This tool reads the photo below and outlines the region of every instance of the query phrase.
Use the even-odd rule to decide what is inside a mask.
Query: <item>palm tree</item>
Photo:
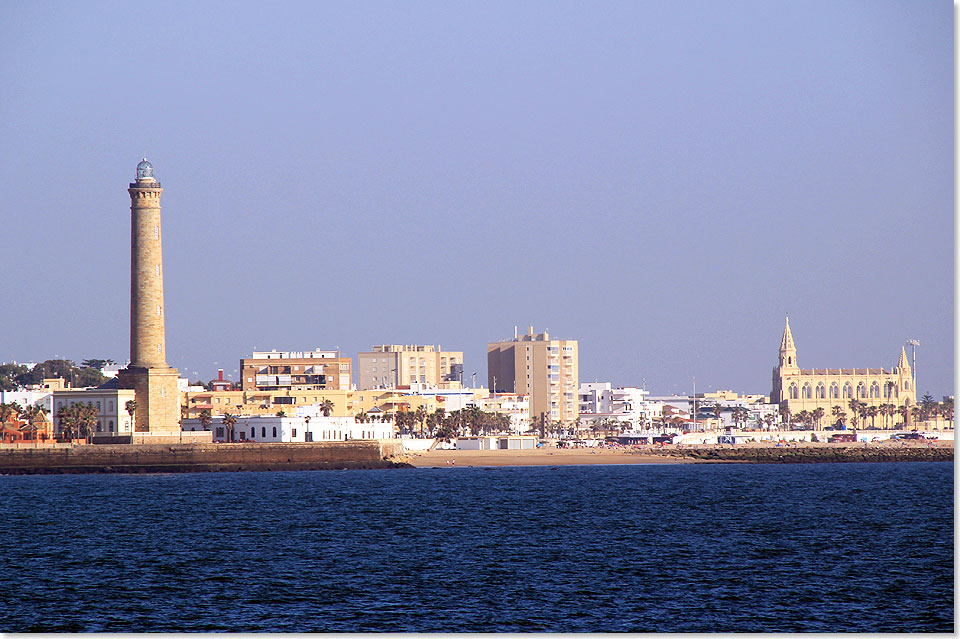
[[[322,413],[325,417],[329,417],[334,409],[334,403],[329,399],[324,399],[320,402],[319,407]]]
[[[722,425],[721,418],[722,406],[718,403],[712,408],[712,412],[713,412],[718,422],[718,426]],[[735,410],[734,413],[735,415]]]
[[[816,426],[817,431],[822,429],[822,420],[825,415],[825,409],[822,407],[818,407],[811,413]]]
[[[875,429],[875,418],[878,414],[879,410],[877,406],[868,406],[865,411],[865,415],[871,418],[871,427]]]
[[[865,428],[866,419],[867,415],[868,407],[866,403],[862,401],[858,401],[857,410],[858,414],[860,418],[860,422],[863,426]]]
[[[811,419],[810,412],[806,410],[802,410],[796,414],[796,417],[802,424],[807,425]]]
[[[227,433],[227,441],[232,443],[233,439],[234,428],[237,422],[237,418],[229,413],[224,413],[222,417],[222,424],[226,427]],[[283,411],[280,411],[281,414]]]
[[[851,398],[848,403],[848,405],[852,414],[851,423],[855,430],[858,423],[858,416],[860,401],[855,398]]]
[[[134,400],[128,400],[125,404],[125,408],[129,415],[131,419],[131,425],[133,426],[130,431],[136,431],[136,423],[134,417],[134,415],[137,409],[137,402]],[[201,422],[202,424],[202,417]]]
[[[835,419],[834,423],[844,424],[846,419],[846,413],[842,406],[838,405],[834,405],[831,410],[832,415]]]
[[[88,402],[83,404],[76,404],[79,408],[78,415],[78,423],[80,431],[80,435],[86,439],[88,444],[91,443],[95,428],[98,422],[97,417],[99,412],[92,403]]]
[[[365,423],[367,418],[367,414],[365,411],[361,410],[360,412],[355,415],[355,422],[360,423]]]
[[[788,430],[789,428],[791,414],[788,402],[785,400],[780,403],[778,410],[781,418],[782,423],[786,424]]]
[[[199,416],[199,420],[202,427],[205,431],[209,431],[212,420],[211,413],[210,409],[203,409]]]
[[[421,404],[415,411],[415,419],[420,425],[420,437],[423,438],[424,427],[427,417],[427,411],[425,407]]]
[[[895,412],[901,417],[901,424],[906,427],[910,411],[906,404],[897,407]]]

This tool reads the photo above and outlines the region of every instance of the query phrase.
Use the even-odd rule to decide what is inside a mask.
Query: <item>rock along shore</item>
[[[752,447],[748,446],[724,448],[707,446],[676,450],[672,450],[669,454],[697,461],[737,462],[756,463],[803,463],[858,462],[954,461],[954,446],[909,445],[905,446],[851,444],[847,445],[830,444],[817,446],[796,446],[786,447],[764,446]]]
[[[407,467],[407,464],[392,460],[399,453],[399,445],[390,441],[368,441],[297,443],[190,444],[109,445],[89,445],[64,448],[25,448],[0,450],[0,474],[138,473],[297,470],[379,469]]]

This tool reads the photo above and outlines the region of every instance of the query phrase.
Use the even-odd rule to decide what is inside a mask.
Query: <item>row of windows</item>
[[[809,382],[803,384],[802,388],[798,388],[797,383],[791,383],[788,389],[788,399],[841,399],[841,391],[839,385],[834,381],[828,389],[822,381],[814,388]],[[847,381],[842,390],[842,399],[860,398],[864,399],[868,397],[872,399],[879,399],[881,395],[881,388],[878,382],[873,382],[868,389],[864,382],[860,382],[855,390],[851,383]],[[882,395],[884,399],[899,398],[897,383],[893,382],[888,382],[883,386]],[[909,390],[908,382],[904,382],[904,390]]]

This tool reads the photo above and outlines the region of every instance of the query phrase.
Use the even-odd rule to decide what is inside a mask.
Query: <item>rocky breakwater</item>
[[[815,444],[784,446],[701,446],[669,451],[673,456],[700,461],[763,463],[816,463],[839,462],[902,462],[907,461],[952,462],[954,457],[953,442],[941,442],[937,445],[929,444],[898,445],[853,443],[847,444]]]
[[[371,440],[364,441],[296,443],[171,444],[125,445],[83,445],[66,448],[0,449],[0,474],[125,473],[238,471],[350,469],[378,469],[404,467],[408,465],[393,459],[403,451],[396,442]]]

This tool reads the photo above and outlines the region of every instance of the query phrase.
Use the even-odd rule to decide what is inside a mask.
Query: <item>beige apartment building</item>
[[[434,386],[456,387],[462,380],[463,352],[442,351],[440,345],[377,345],[369,352],[359,352],[358,357],[358,389],[365,390],[380,388],[395,388],[419,383]]]
[[[513,339],[487,344],[488,382],[493,392],[529,395],[529,413],[531,418],[542,418],[572,424],[577,420],[579,413],[578,341],[574,340],[563,340],[551,339],[547,331],[536,335],[531,325],[526,335],[518,336],[516,331]]]
[[[206,409],[213,416],[221,416],[226,413],[236,416],[274,416],[281,411],[290,416],[295,415],[297,407],[320,404],[329,399],[333,406],[330,416],[343,416],[352,415],[352,393],[349,389],[299,390],[284,389],[267,391],[249,390],[186,391],[180,394],[181,416],[185,419],[199,418]]]
[[[352,358],[340,358],[340,352],[333,350],[318,350],[295,352],[276,351],[254,351],[250,358],[241,359],[240,365],[241,375],[241,387],[243,391],[271,391],[286,390],[303,391],[349,389],[351,385],[352,373]]]

